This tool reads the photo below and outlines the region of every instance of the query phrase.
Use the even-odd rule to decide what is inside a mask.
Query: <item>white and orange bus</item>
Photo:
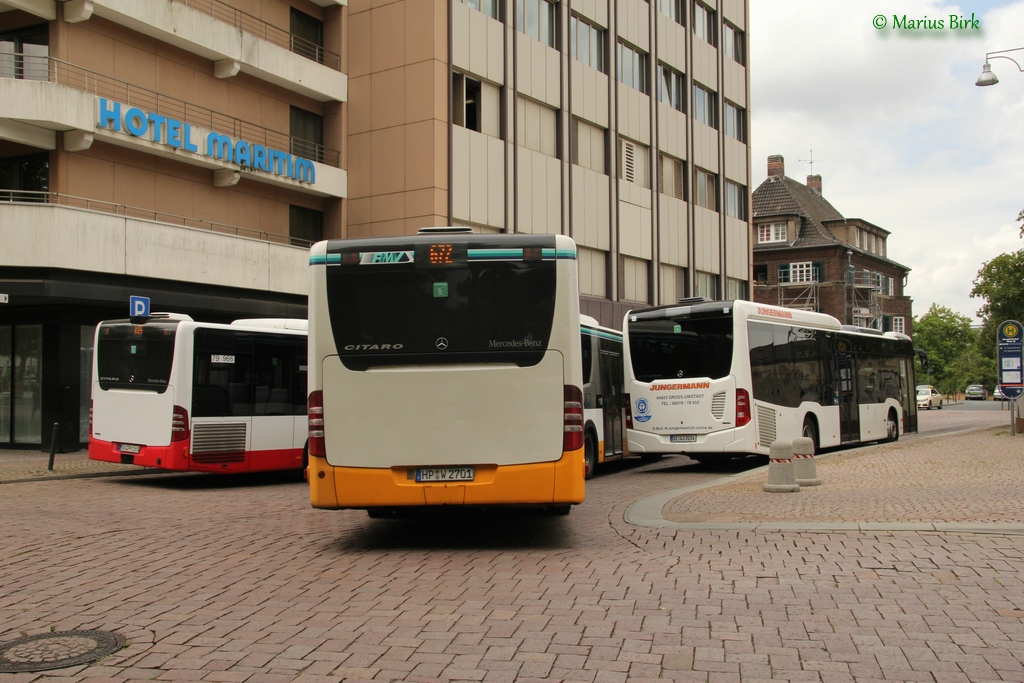
[[[655,455],[679,453],[701,460],[732,454],[769,454],[772,441],[811,437],[816,449],[869,441],[896,440],[906,431],[917,432],[913,343],[903,334],[846,326],[826,314],[743,301],[712,301],[696,299],[665,306],[628,312],[623,323],[626,375],[628,448],[632,453]]]
[[[307,373],[306,321],[289,319],[246,319],[227,324],[197,322],[185,315],[156,313],[149,316],[101,322],[96,328],[89,444],[90,459],[180,471],[230,473],[275,470],[301,470],[305,464]]]
[[[414,236],[322,241],[310,251],[309,323],[310,372],[308,477],[313,508],[366,509],[373,518],[439,506],[532,505],[562,515],[584,499],[584,446],[577,252],[571,238],[557,235],[486,235],[439,227]]]

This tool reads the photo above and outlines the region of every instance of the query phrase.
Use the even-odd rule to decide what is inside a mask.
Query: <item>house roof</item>
[[[840,220],[844,218],[833,206],[818,193],[799,182],[784,176],[769,177],[754,191],[752,197],[754,219],[772,216],[797,216],[801,217],[799,233],[793,241],[753,246],[756,251],[764,251],[802,247],[811,247],[839,245],[843,243],[833,236],[825,227],[822,222],[832,220]]]
[[[799,231],[792,241],[763,244],[755,243],[752,249],[756,252],[770,252],[797,249],[835,246],[853,250],[857,253],[892,264],[909,271],[909,267],[842,241],[834,236],[825,226],[826,222],[847,220],[844,216],[816,191],[797,181],[783,175],[767,177],[751,194],[754,220],[772,217],[795,216],[799,218]]]

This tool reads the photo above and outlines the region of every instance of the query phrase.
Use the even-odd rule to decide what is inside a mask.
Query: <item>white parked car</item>
[[[942,410],[943,402],[942,396],[933,386],[927,385],[923,385],[917,387],[917,403],[919,409],[930,409],[934,407]]]

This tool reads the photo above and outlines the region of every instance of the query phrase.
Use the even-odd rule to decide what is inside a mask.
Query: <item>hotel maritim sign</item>
[[[259,144],[235,139],[215,131],[206,132],[204,137],[188,123],[100,97],[98,109],[98,127],[116,132],[124,132],[131,136],[232,164],[309,184],[316,183],[316,171],[314,163],[310,160]]]

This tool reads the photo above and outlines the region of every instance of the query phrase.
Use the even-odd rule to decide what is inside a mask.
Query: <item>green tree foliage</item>
[[[1013,253],[1001,254],[983,265],[974,281],[971,297],[982,298],[985,302],[978,312],[985,322],[985,326],[996,326],[1003,321],[1012,319],[1017,320],[1024,318],[1024,249]]]
[[[974,362],[960,359],[967,356],[969,351],[975,350],[978,334],[971,327],[970,318],[933,303],[929,311],[919,318],[915,318],[913,325],[915,347],[925,350],[928,354],[930,366],[930,380],[942,393],[951,393],[963,390],[968,382],[963,380],[969,368],[974,367]],[[918,382],[924,384],[929,375],[918,370]],[[979,377],[971,382],[981,381]]]

